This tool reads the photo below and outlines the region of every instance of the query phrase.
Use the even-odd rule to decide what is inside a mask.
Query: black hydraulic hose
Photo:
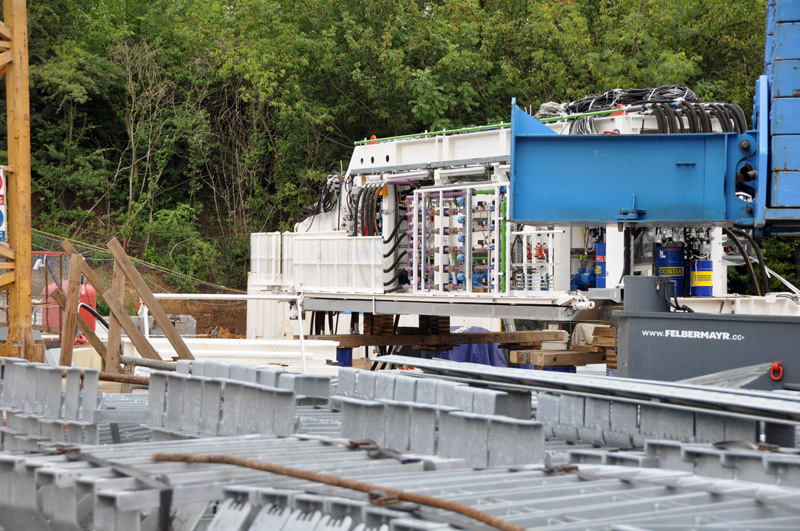
[[[398,219],[393,229],[391,234],[383,240],[384,245],[385,244],[389,244],[391,241],[395,236],[398,230],[402,224],[405,220],[403,216],[399,215],[399,212],[398,214]]]
[[[363,230],[363,226],[361,223],[361,201],[364,191],[363,187],[359,189],[354,201],[355,207],[353,214],[353,218],[355,222],[355,235],[361,235],[361,230]]]
[[[654,116],[656,120],[658,134],[664,133],[664,126],[663,121],[664,119],[662,115],[661,110],[657,105],[652,105],[652,111]]]
[[[697,115],[693,106],[684,102],[682,107],[688,118],[689,125],[689,129],[690,133],[696,133],[700,132],[699,119]]]
[[[378,203],[380,199],[380,191],[383,185],[378,183],[374,188],[373,197],[372,195],[373,203],[371,211],[371,214],[373,230],[373,235],[379,235],[378,229],[377,222],[375,214],[378,209]]]
[[[767,294],[769,291],[769,284],[765,261],[759,245],[749,233],[738,228],[734,228],[730,230],[735,234],[740,235],[746,238],[753,248],[756,254],[759,264],[759,268],[761,275],[761,282],[763,294]]]
[[[737,247],[741,255],[744,259],[750,273],[750,276],[758,296],[763,296],[763,294],[754,269],[744,246],[742,243],[730,229],[723,227],[723,231],[734,243]]]
[[[682,118],[677,110],[673,110],[671,106],[665,104],[665,107],[668,111],[668,113],[671,117],[673,121],[673,124],[675,128],[675,133],[685,133],[685,130]]]
[[[716,117],[720,124],[723,132],[731,132],[731,124],[725,111],[718,105],[712,104],[711,106],[712,114]]]
[[[710,118],[705,109],[699,104],[688,104],[693,106],[697,114],[700,125],[701,123],[701,128],[700,132],[704,133],[708,133],[712,132]]]
[[[732,104],[725,104],[725,106],[731,113],[734,117],[735,121],[737,124],[737,132],[741,134],[745,133],[747,129],[747,123],[745,115],[742,109],[738,105]]]
[[[730,109],[726,105],[722,104],[715,105],[719,110],[726,118],[726,123],[728,124],[730,132],[738,132],[738,125],[735,117]]]
[[[402,270],[396,273],[389,281],[384,282],[384,286],[389,286],[393,284],[402,274]]]
[[[404,233],[397,239],[392,247],[389,251],[384,254],[384,258],[387,258],[393,254],[397,248],[404,238],[408,236],[408,232]]]
[[[80,302],[78,306],[79,310],[83,308],[90,312],[94,316],[96,320],[100,322],[108,331],[109,327],[109,324],[95,309],[88,305],[82,302]]]
[[[668,104],[661,104],[668,122],[669,126],[669,133],[673,134],[679,132],[677,126],[674,113],[671,108]]]
[[[395,269],[399,264],[402,259],[408,252],[409,251],[405,250],[404,251],[400,253],[393,264],[388,268],[384,269],[384,273],[389,273]]]

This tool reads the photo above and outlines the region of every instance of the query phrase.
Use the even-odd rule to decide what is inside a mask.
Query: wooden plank
[[[110,319],[108,337],[108,342],[106,362],[106,371],[118,373],[122,373],[123,369],[121,365],[120,355],[121,335],[121,327],[120,320],[112,315]],[[115,261],[113,272],[112,291],[119,300],[124,301],[124,293],[125,275]]]
[[[11,260],[16,260],[16,252],[7,245],[9,244],[0,243],[0,257],[2,257]]]
[[[61,333],[61,346],[59,364],[61,366],[68,367],[72,365],[72,354],[75,337],[75,332],[78,310],[78,304],[80,300],[80,292],[81,270],[84,262],[83,257],[76,253],[69,256],[70,262],[70,269],[68,279],[68,288],[64,311],[64,316]]]
[[[616,338],[612,337],[595,337],[592,341],[592,346],[607,347],[615,347],[617,343],[616,342]]]
[[[539,366],[584,366],[582,365],[605,363],[607,356],[603,353],[582,352],[570,351],[553,351],[542,350],[538,351],[533,351],[533,364]]]
[[[363,346],[379,346],[416,345],[429,349],[433,347],[450,347],[465,344],[497,343],[508,344],[526,344],[544,341],[563,341],[566,337],[566,332],[557,330],[538,330],[534,331],[463,333],[435,335],[401,335],[385,336],[369,334],[357,335],[320,335],[310,336],[311,339],[337,341],[340,348],[355,348]]]
[[[116,238],[112,238],[107,244],[110,251],[126,276],[162,330],[177,354],[179,358],[193,360],[194,357],[162,307],[155,298],[146,283],[129,258]]]
[[[95,333],[90,326],[78,312],[77,317],[77,325],[79,329],[89,341],[99,355],[105,359],[106,349],[105,345]],[[50,295],[63,311],[66,307],[67,297],[62,290],[57,287],[49,293]]]
[[[16,278],[16,273],[13,271],[5,274],[0,275],[0,288],[7,286],[15,282]]]
[[[13,35],[10,27],[6,26],[4,22],[0,22],[0,36],[4,39],[9,41],[13,40]]]
[[[595,327],[593,331],[593,337],[616,337],[617,328],[613,327]]]
[[[0,65],[4,65],[9,64],[12,62],[12,52],[10,51],[7,51],[0,53]]]
[[[502,343],[498,345],[498,349],[514,349],[518,350],[531,349],[537,349],[541,348],[541,342],[532,342],[528,343],[522,342],[516,342],[514,343]]]
[[[605,351],[604,347],[595,346],[589,345],[570,345],[569,350],[577,351],[592,352],[603,352]]]
[[[509,362],[516,364],[531,364],[542,367],[561,366],[581,366],[591,364],[605,363],[607,358],[604,352],[589,352],[565,350],[513,350],[509,352]]]
[[[129,317],[126,312],[122,303],[111,290],[107,288],[92,268],[84,261],[82,271],[89,283],[95,287],[97,293],[106,301],[112,314],[117,318],[136,349],[142,357],[149,359],[160,360],[162,359],[142,333]],[[70,241],[66,240],[61,243],[62,248],[69,254],[79,254]]]

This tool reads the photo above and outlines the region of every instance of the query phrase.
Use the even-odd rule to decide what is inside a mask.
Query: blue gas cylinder
[[[657,248],[654,259],[655,263],[656,275],[671,281],[671,288],[670,297],[683,296],[684,288],[684,252],[682,247],[678,246],[672,246]]]
[[[596,243],[596,264],[595,268],[596,280],[596,288],[606,288],[606,243]]]

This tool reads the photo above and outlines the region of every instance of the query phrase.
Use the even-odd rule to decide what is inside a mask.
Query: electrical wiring
[[[320,197],[316,204],[310,207],[303,207],[303,220],[307,219],[310,217],[312,221],[307,228],[306,233],[311,227],[314,219],[318,214],[330,212],[335,208],[338,202],[339,192],[339,174],[334,173],[328,176],[327,180],[320,193]]]

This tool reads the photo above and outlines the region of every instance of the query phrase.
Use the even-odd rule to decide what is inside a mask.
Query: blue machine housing
[[[516,222],[564,225],[590,225],[622,222],[646,226],[742,226],[756,229],[759,235],[797,230],[800,225],[800,0],[769,0],[764,75],[757,80],[753,120],[756,130],[741,134],[732,133],[664,135],[613,135],[561,136],[555,134],[512,102],[511,132],[511,186],[510,215]],[[748,195],[748,201],[738,197],[737,190]]]
[[[513,103],[511,123],[511,217],[518,222],[546,222],[561,225],[580,225],[625,222],[656,226],[674,225],[753,224],[752,205],[736,196],[736,173],[747,164],[756,167],[757,131],[741,135],[733,133],[676,135],[596,135],[578,136],[543,134],[542,128],[549,130]]]

